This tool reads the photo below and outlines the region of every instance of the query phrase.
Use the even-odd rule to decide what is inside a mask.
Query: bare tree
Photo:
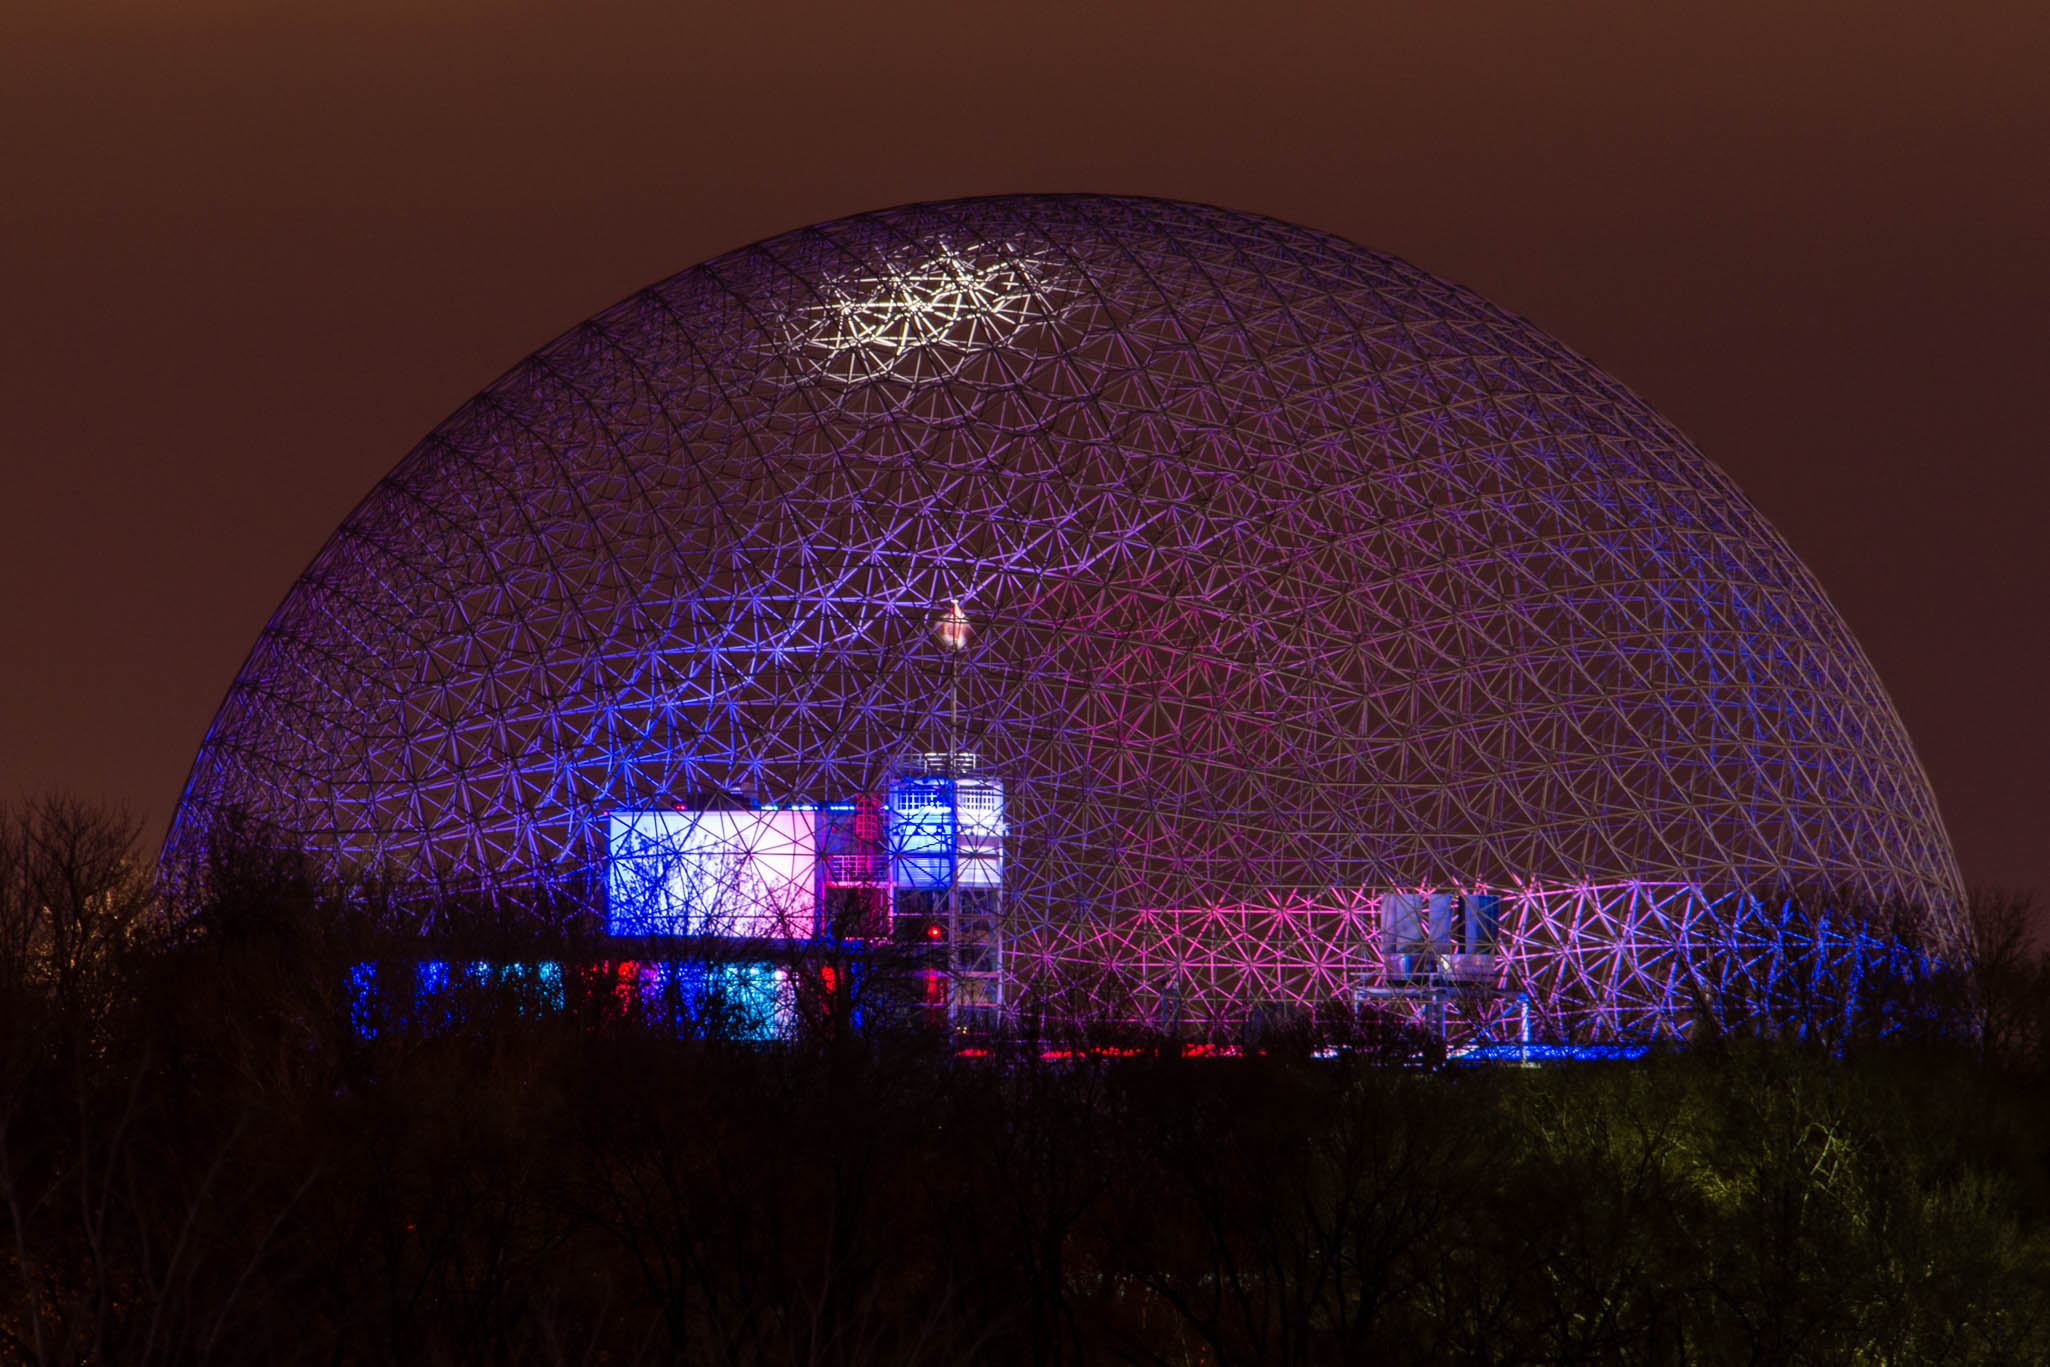
[[[138,853],[139,825],[132,817],[65,795],[47,795],[0,811],[0,969],[12,990],[44,994],[72,1009],[102,1006],[108,962],[153,928],[154,882]]]
[[[1987,888],[1975,891],[1968,906],[1974,943],[1969,976],[1972,1014],[1983,1058],[2037,1071],[2050,1061],[2050,949],[2037,943],[2035,902],[2031,894]]]

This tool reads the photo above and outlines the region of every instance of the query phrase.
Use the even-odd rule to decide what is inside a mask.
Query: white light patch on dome
[[[944,248],[913,263],[887,272],[846,277],[826,285],[822,301],[804,311],[797,328],[799,344],[821,357],[821,369],[849,381],[892,375],[902,378],[937,378],[970,352],[1003,344],[1027,323],[1056,315],[1059,292],[1031,260],[1003,251],[972,256]]]

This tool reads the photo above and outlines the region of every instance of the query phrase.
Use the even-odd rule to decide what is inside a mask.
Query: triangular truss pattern
[[[1765,899],[1678,883],[1623,882],[1504,892],[1499,941],[1468,961],[1452,955],[1425,971],[1388,953],[1383,892],[1336,888],[1314,898],[1288,893],[1256,904],[1139,911],[1092,930],[1056,926],[1018,944],[1013,957],[1026,1001],[1078,1002],[1073,1014],[1140,1024],[1170,1034],[1203,1037],[1236,1032],[1261,1012],[1285,1008],[1307,1023],[1366,1008],[1463,1039],[1639,1040],[1771,1021],[1821,1030],[1880,1010],[1939,965],[1932,948],[1895,926],[1797,898]]]
[[[1056,195],[912,206],[807,228],[686,270],[588,321],[521,364],[438,427],[349,517],[268,623],[200,749],[166,851],[190,859],[229,811],[292,836],[333,867],[504,896],[590,897],[601,886],[606,814],[714,791],[810,802],[875,791],[905,753],[943,748],[949,705],[928,623],[956,599],[977,625],[957,678],[968,744],[1007,779],[1014,835],[1005,896],[1021,945],[1061,934],[1081,944],[1152,908],[1352,907],[1329,888],[1690,886],[1709,896],[1790,887],[1937,909],[1939,940],[1958,944],[1959,874],[1921,768],[1875,673],[1809,573],[1726,476],[1624,387],[1531,325],[1401,261],[1260,216],[1162,201]],[[1568,977],[1587,1010],[1667,1011],[1677,979],[1621,904],[1599,899]],[[1324,960],[1286,946],[1321,933],[1280,911],[1224,937],[1245,974]]]

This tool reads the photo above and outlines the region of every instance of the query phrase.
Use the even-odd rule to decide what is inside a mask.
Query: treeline
[[[2014,903],[1986,908],[1971,998],[1977,1026],[1952,1038],[1812,1043],[1739,1035],[1627,1064],[1422,1070],[1284,1047],[1225,1061],[1150,1052],[1019,1051],[1003,1066],[959,1057],[922,1033],[820,1031],[785,1046],[535,1009],[522,991],[481,980],[434,1026],[357,1030],[348,969],[377,950],[359,919],[283,860],[249,858],[172,917],[140,869],[131,829],[79,803],[44,802],[0,819],[0,1356],[31,1363],[1845,1363],[2006,1363],[2050,1360],[2050,979]]]

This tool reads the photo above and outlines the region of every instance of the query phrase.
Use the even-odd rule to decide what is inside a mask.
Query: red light
[[[937,939],[941,937],[942,933],[942,929],[938,925],[934,925],[928,928],[928,934],[929,938]]]

